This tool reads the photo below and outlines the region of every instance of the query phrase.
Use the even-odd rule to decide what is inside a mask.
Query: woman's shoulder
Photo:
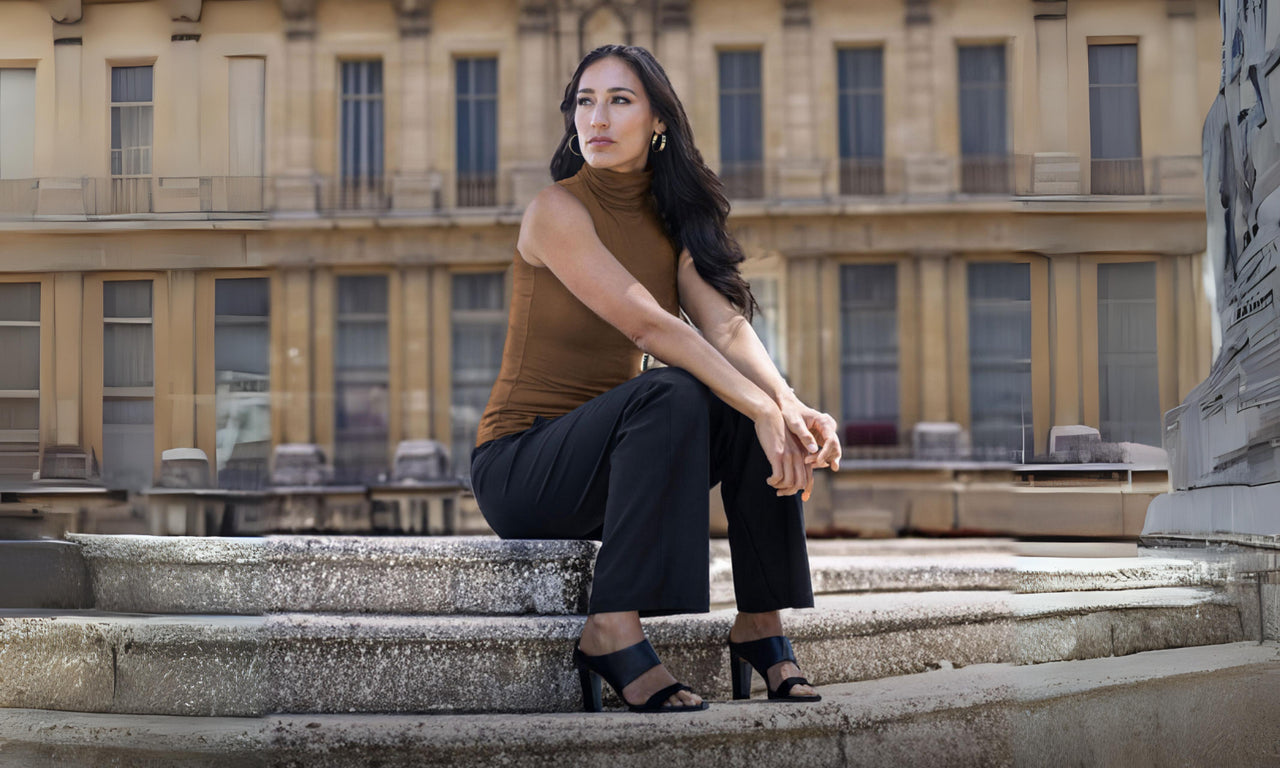
[[[565,179],[545,186],[536,193],[524,211],[517,243],[517,250],[525,261],[536,267],[544,266],[543,262],[537,255],[544,247],[557,248],[565,242],[579,239],[589,231],[594,233],[594,226],[588,210],[582,200],[565,187]]]

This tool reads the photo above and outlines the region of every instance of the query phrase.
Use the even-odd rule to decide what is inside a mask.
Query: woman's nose
[[[606,117],[603,107],[599,107],[592,112],[591,123],[592,127],[599,126],[603,127],[608,125],[607,115]]]

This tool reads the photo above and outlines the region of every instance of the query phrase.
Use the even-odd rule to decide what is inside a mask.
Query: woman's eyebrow
[[[636,96],[635,92],[628,88],[622,87],[613,87],[606,90],[610,93],[621,91],[626,91]],[[578,93],[594,94],[594,89],[586,88],[580,88]]]

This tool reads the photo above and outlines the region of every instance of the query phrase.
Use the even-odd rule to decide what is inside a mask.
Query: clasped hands
[[[766,450],[773,472],[766,482],[777,490],[777,495],[782,496],[802,492],[801,501],[808,501],[812,492],[814,469],[830,466],[834,470],[838,470],[842,453],[835,419],[830,415],[806,406],[791,393],[779,399],[778,404],[782,423],[787,432],[784,448],[779,452]]]

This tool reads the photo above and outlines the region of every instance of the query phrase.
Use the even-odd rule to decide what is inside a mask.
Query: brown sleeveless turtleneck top
[[[545,267],[533,267],[516,252],[513,260],[514,280],[501,368],[478,428],[476,445],[529,428],[537,415],[550,420],[617,386],[638,374],[642,352],[622,333],[583,304]],[[676,276],[679,251],[668,237],[651,195],[652,170],[624,172],[595,168],[584,162],[578,174],[556,182],[585,204],[601,242],[633,277],[643,284],[665,310],[679,316]]]

